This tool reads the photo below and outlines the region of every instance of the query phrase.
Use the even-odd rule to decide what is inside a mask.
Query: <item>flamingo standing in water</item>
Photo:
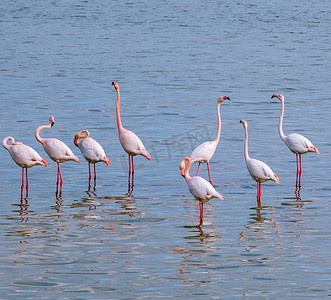
[[[89,135],[90,135],[88,130],[83,130],[75,134],[74,140],[74,144],[79,148],[84,157],[88,162],[89,172],[89,185],[87,193],[89,193],[91,186],[91,162],[94,166],[94,190],[95,192],[96,184],[96,163],[103,161],[108,166],[110,163],[106,155],[104,150],[100,144],[95,140],[94,139],[89,137]],[[80,142],[79,139],[83,139]]]
[[[302,173],[301,154],[304,154],[308,152],[315,152],[319,154],[318,150],[308,139],[301,135],[296,133],[293,133],[286,136],[285,135],[282,128],[282,124],[284,115],[285,104],[284,103],[284,96],[281,94],[273,94],[270,98],[278,98],[281,102],[281,112],[279,122],[279,134],[281,138],[291,151],[296,154],[297,171],[296,174],[296,186],[300,186],[301,176]]]
[[[134,183],[134,162],[133,157],[137,155],[141,155],[145,157],[149,160],[151,160],[150,155],[137,135],[136,135],[131,131],[125,129],[122,125],[120,114],[120,95],[119,86],[117,82],[112,82],[117,93],[117,97],[116,112],[118,131],[119,137],[120,142],[124,150],[128,153],[129,161],[128,189],[128,196],[132,195]],[[132,177],[132,181],[130,181],[130,177]]]
[[[191,158],[185,157],[181,162],[179,167],[181,171],[181,175],[185,178],[190,192],[199,202],[200,214],[200,221],[199,226],[203,225],[203,204],[208,202],[211,198],[217,198],[223,201],[223,198],[208,181],[199,176],[190,177],[189,172],[192,162]]]
[[[54,124],[54,118],[52,115],[49,119],[49,125],[43,125],[37,128],[35,132],[35,136],[38,141],[42,144],[45,151],[52,160],[56,162],[58,167],[57,176],[57,185],[56,196],[62,197],[62,187],[63,181],[60,167],[60,163],[67,161],[73,161],[80,162],[76,155],[74,155],[70,148],[66,144],[59,140],[54,138],[41,138],[40,131],[44,129],[51,128]],[[59,181],[60,183],[60,190],[59,187]]]
[[[261,161],[256,159],[250,158],[248,151],[248,131],[247,129],[248,125],[246,121],[244,120],[240,120],[240,123],[242,123],[245,131],[244,154],[247,168],[251,176],[257,183],[257,206],[260,207],[261,205],[260,199],[261,197],[261,183],[266,181],[268,180],[272,180],[279,184],[279,180],[277,176],[271,169],[268,165]]]
[[[26,169],[26,199],[28,196],[28,189],[29,185],[28,180],[28,169],[36,165],[41,165],[48,166],[44,159],[42,159],[40,155],[32,148],[20,142],[15,142],[15,139],[10,136],[3,139],[3,147],[8,150],[12,158],[18,166],[22,167],[22,177],[21,194],[21,198],[23,198],[24,180],[24,169]],[[10,140],[11,144],[7,144]]]
[[[215,152],[220,139],[221,129],[221,124],[220,105],[223,101],[227,99],[230,100],[229,96],[218,97],[217,108],[217,113],[218,123],[216,135],[215,140],[211,141],[204,142],[204,143],[195,148],[190,157],[193,163],[194,162],[199,162],[199,163],[196,175],[197,176],[199,172],[200,164],[203,163],[207,163],[207,166],[209,178],[209,182],[213,185],[212,179],[211,179],[209,163],[210,160],[213,156]]]

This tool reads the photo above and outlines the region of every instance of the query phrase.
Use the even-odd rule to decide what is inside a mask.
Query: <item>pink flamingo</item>
[[[59,140],[54,138],[40,138],[40,131],[44,129],[51,128],[54,124],[54,118],[52,115],[49,119],[49,125],[43,125],[37,128],[35,132],[35,136],[38,141],[42,144],[45,151],[52,160],[56,162],[58,167],[57,176],[57,187],[56,196],[62,197],[62,187],[63,181],[60,167],[60,163],[67,161],[75,161],[80,163],[79,159],[77,158],[66,144]],[[59,188],[59,181],[60,183],[60,191]],[[59,194],[57,193],[59,189]]]
[[[191,158],[185,157],[181,162],[179,167],[181,171],[181,175],[185,178],[190,192],[195,198],[195,199],[199,200],[200,216],[200,221],[199,226],[203,225],[203,204],[208,202],[211,198],[217,198],[223,201],[223,198],[208,181],[199,176],[190,177],[189,172],[192,162]]]
[[[244,154],[247,168],[251,176],[257,183],[257,206],[260,207],[261,205],[260,199],[261,197],[261,183],[266,181],[268,180],[272,180],[279,184],[279,180],[277,176],[271,169],[268,165],[263,162],[259,160],[255,159],[249,157],[248,148],[248,131],[247,129],[248,125],[246,121],[244,120],[240,120],[240,123],[242,123],[245,131]]]
[[[96,184],[96,163],[103,161],[108,166],[110,163],[106,155],[104,150],[100,144],[95,140],[94,139],[89,137],[90,134],[88,130],[83,130],[75,134],[74,141],[74,143],[80,150],[84,157],[88,162],[89,172],[89,185],[87,193],[90,191],[91,183],[91,162],[94,166],[94,190],[95,192]],[[79,143],[79,139],[83,139],[80,141]]]
[[[221,124],[220,105],[223,101],[227,99],[230,100],[229,96],[218,97],[217,108],[217,113],[218,123],[216,135],[215,140],[211,141],[204,142],[204,143],[195,148],[190,157],[193,163],[194,162],[199,162],[199,163],[196,175],[197,176],[199,172],[200,164],[203,163],[207,163],[207,166],[209,178],[209,182],[213,185],[213,183],[211,179],[209,163],[210,160],[213,156],[219,143],[221,131]]]
[[[277,97],[281,102],[281,112],[279,122],[279,134],[281,138],[291,151],[296,154],[297,171],[296,174],[296,186],[300,186],[301,176],[302,173],[301,154],[304,154],[308,152],[315,152],[319,154],[318,150],[308,139],[301,135],[296,133],[293,133],[286,136],[285,135],[282,128],[282,124],[283,120],[285,107],[284,100],[284,96],[281,94],[273,94],[271,98]]]
[[[26,169],[26,197],[28,197],[28,189],[29,185],[28,180],[28,169],[36,165],[41,165],[48,166],[44,159],[42,159],[40,155],[32,148],[20,142],[15,142],[13,137],[10,136],[3,139],[3,147],[8,150],[12,158],[18,166],[22,167],[22,177],[21,194],[21,198],[23,198],[24,180],[24,169]],[[7,144],[9,140],[12,144]]]
[[[134,184],[134,162],[133,157],[137,155],[141,155],[145,157],[149,160],[151,160],[150,155],[137,135],[136,135],[131,131],[125,129],[122,125],[120,114],[120,95],[119,86],[117,82],[112,82],[117,93],[117,97],[116,112],[118,131],[119,137],[120,142],[124,150],[128,153],[129,159],[129,164],[128,187],[128,193],[129,197],[132,193]],[[132,183],[130,180],[130,175],[132,178]]]

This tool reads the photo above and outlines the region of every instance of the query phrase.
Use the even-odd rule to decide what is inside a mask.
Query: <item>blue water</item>
[[[96,1],[5,1],[0,4],[0,100],[0,126],[1,139],[9,135],[35,149],[48,162],[49,167],[36,166],[29,170],[29,198],[20,202],[21,171],[4,148],[0,153],[0,192],[1,202],[0,225],[1,299],[172,299],[262,299],[323,299],[331,296],[330,215],[330,102],[330,6],[328,1],[235,2],[231,1]],[[216,131],[216,101],[223,94],[232,98],[221,105],[222,125],[221,141],[210,163],[213,180],[224,201],[213,199],[205,207],[204,224],[198,230],[199,209],[178,169],[180,161],[202,142],[214,138]],[[127,197],[127,157],[118,140],[115,114],[116,92],[110,83],[118,81],[121,92],[121,109],[123,125],[137,134],[152,155],[151,163],[142,157],[135,157],[135,182],[133,197]],[[298,132],[309,138],[320,151],[319,155],[310,153],[303,156],[303,171],[299,202],[295,193],[296,156],[288,150],[278,135],[279,101],[270,98],[275,92],[285,95],[284,133]],[[56,166],[33,136],[36,128],[47,123],[50,115],[55,116],[55,125],[42,133],[42,137],[55,137],[67,143],[82,163],[66,162],[61,165],[64,182],[62,199],[56,199]],[[74,134],[86,128],[104,148],[112,166],[99,163],[96,196],[87,194],[88,174],[87,163],[73,143]],[[262,209],[256,209],[256,185],[247,172],[243,154],[244,133],[240,119],[248,121],[250,156],[267,162],[280,179],[280,185],[268,181],[262,184]],[[199,175],[207,179],[206,165],[202,165]],[[193,164],[191,175],[197,170]]]

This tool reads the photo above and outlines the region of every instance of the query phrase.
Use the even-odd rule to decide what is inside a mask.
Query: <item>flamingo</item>
[[[181,175],[185,178],[190,192],[199,202],[200,216],[200,221],[199,226],[203,225],[203,204],[208,202],[211,198],[217,198],[223,200],[222,195],[216,191],[214,187],[206,180],[199,176],[190,177],[189,172],[192,162],[191,157],[185,157],[181,162],[179,167],[181,171]]]
[[[63,196],[62,195],[62,187],[63,181],[60,167],[60,163],[67,161],[73,161],[80,162],[77,156],[73,154],[71,150],[66,144],[59,140],[54,138],[41,138],[40,131],[44,129],[51,128],[54,124],[54,117],[50,115],[49,120],[49,125],[43,125],[37,128],[35,132],[35,136],[38,141],[42,144],[45,151],[52,160],[56,162],[58,167],[57,176],[57,187],[56,196],[58,196],[59,181],[60,183],[59,197]]]
[[[261,197],[261,183],[266,181],[268,180],[272,180],[279,184],[279,180],[277,176],[266,163],[256,159],[250,158],[248,151],[248,131],[247,129],[248,125],[246,121],[244,120],[240,120],[240,123],[242,123],[245,131],[244,154],[247,168],[251,176],[257,183],[257,203],[259,208],[261,205],[260,199]]]
[[[136,135],[131,131],[125,129],[122,125],[120,114],[120,92],[118,83],[112,81],[112,84],[117,92],[117,96],[116,113],[118,130],[119,138],[121,144],[124,150],[128,153],[129,163],[128,187],[128,193],[129,197],[132,193],[134,184],[134,162],[133,157],[137,155],[141,155],[145,157],[150,161],[151,160],[150,155],[137,135]],[[130,179],[131,174],[132,176],[132,183]]]
[[[20,142],[15,142],[15,139],[10,136],[3,139],[3,147],[8,150],[12,158],[18,166],[22,168],[22,177],[21,194],[21,198],[23,198],[24,180],[24,169],[26,169],[26,197],[28,197],[28,185],[29,187],[28,178],[28,169],[36,165],[44,165],[46,168],[48,165],[44,159],[32,148]],[[11,144],[7,144],[10,140]]]
[[[84,157],[88,162],[89,172],[89,185],[88,192],[90,191],[91,183],[91,162],[94,166],[94,190],[95,192],[96,184],[96,163],[100,162],[101,161],[105,162],[108,167],[110,163],[106,155],[104,150],[100,144],[95,140],[94,139],[89,137],[90,134],[88,130],[83,130],[75,134],[74,140],[74,144],[79,148]],[[79,139],[83,139],[80,141],[79,143]]]
[[[218,123],[216,135],[215,140],[211,141],[208,141],[201,144],[197,147],[195,148],[190,157],[193,163],[194,162],[199,162],[198,168],[197,171],[196,176],[198,176],[200,165],[202,163],[207,163],[207,166],[209,178],[209,182],[213,185],[212,179],[211,179],[209,163],[210,160],[213,156],[219,143],[221,131],[221,122],[220,109],[220,105],[223,101],[227,99],[230,100],[229,96],[218,97],[217,108],[217,113]]]
[[[283,120],[285,107],[284,100],[284,96],[281,94],[273,94],[270,98],[278,98],[281,102],[281,112],[279,122],[279,134],[281,138],[291,151],[296,154],[297,171],[296,176],[296,186],[300,186],[301,177],[302,171],[301,154],[304,154],[308,152],[315,152],[319,154],[318,150],[308,139],[301,135],[296,133],[293,133],[286,136],[285,135],[282,128],[282,124]]]

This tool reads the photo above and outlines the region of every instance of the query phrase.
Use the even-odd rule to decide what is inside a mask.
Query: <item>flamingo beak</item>
[[[185,169],[181,169],[181,176],[185,177],[184,170]]]
[[[78,140],[76,139],[74,139],[74,143],[78,148]]]
[[[318,155],[319,153],[319,152],[317,148],[313,147],[312,148]]]
[[[41,160],[41,162],[46,166],[44,167],[48,167],[48,165],[44,159]]]

